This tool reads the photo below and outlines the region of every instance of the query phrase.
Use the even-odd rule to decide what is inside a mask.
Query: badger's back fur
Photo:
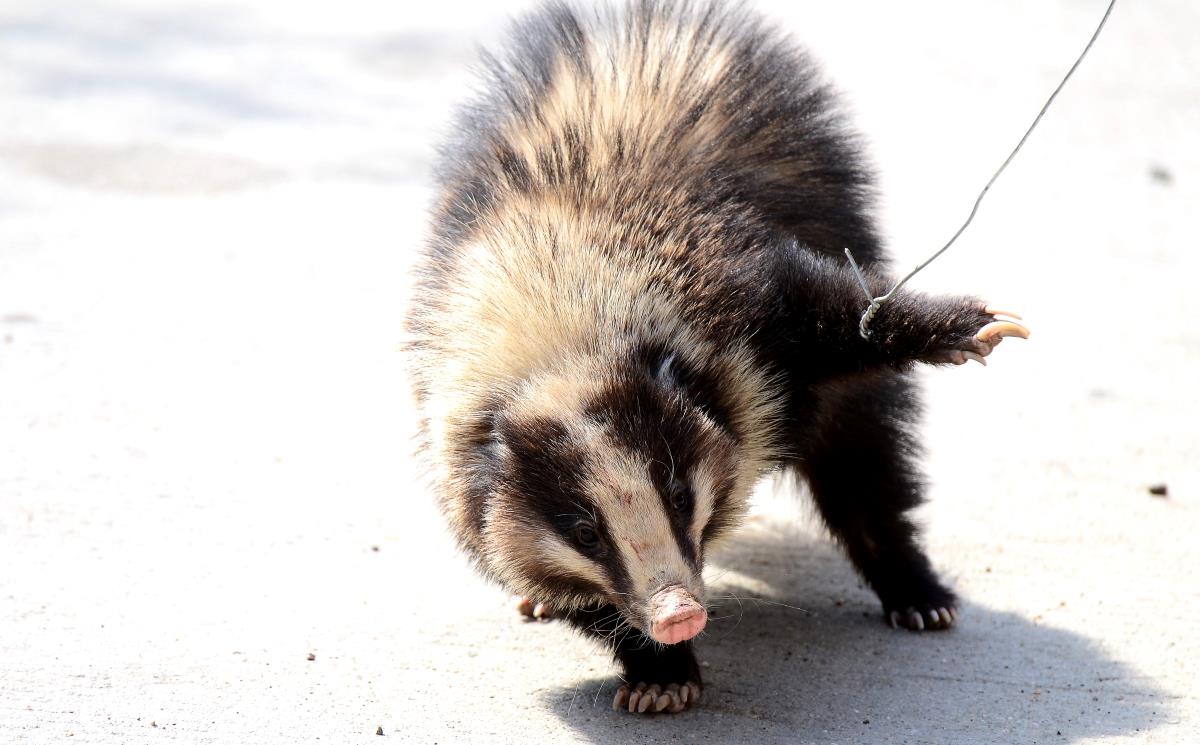
[[[485,58],[484,94],[461,111],[442,154],[431,241],[421,260],[409,323],[422,438],[439,494],[455,533],[485,572],[604,631],[591,610],[609,605],[644,633],[656,622],[647,598],[665,585],[702,597],[700,574],[705,549],[743,513],[749,491],[764,471],[793,465],[812,482],[823,513],[886,603],[950,604],[952,597],[933,577],[901,514],[920,499],[906,424],[913,408],[909,384],[895,369],[934,355],[929,326],[880,317],[877,344],[869,346],[855,335],[861,293],[838,259],[846,246],[876,271],[882,259],[869,213],[869,177],[826,86],[803,51],[736,5],[645,0],[616,10],[587,11],[552,2],[514,27],[503,50]],[[980,308],[899,298],[894,306],[943,325],[942,342],[960,338]],[[856,473],[842,474],[841,445],[850,437],[863,440]],[[899,557],[882,568],[867,565],[890,550]],[[853,508],[843,492],[870,489]],[[931,596],[891,600],[892,590]]]

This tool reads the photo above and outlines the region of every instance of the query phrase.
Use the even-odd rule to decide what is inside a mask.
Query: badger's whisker
[[[800,607],[787,604],[762,598],[749,597],[748,599],[758,603],[782,607],[802,612],[807,615],[816,615],[812,611]]]
[[[813,611],[803,608],[785,603],[765,598],[754,596],[737,596],[736,594],[712,596],[710,600],[710,607],[720,607],[719,604],[711,601],[728,600],[734,600],[741,604],[743,600],[761,604],[769,605],[787,608],[793,610],[799,611],[808,615],[814,615]]]
[[[717,621],[735,617],[734,613],[729,615],[719,616],[708,615],[708,621]]]

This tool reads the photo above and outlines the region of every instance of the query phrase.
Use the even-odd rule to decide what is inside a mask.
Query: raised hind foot
[[[935,363],[948,363],[960,365],[972,359],[986,366],[986,358],[1005,337],[1015,337],[1026,339],[1031,335],[1029,329],[1019,322],[1022,318],[1018,314],[988,306],[983,307],[977,320],[978,328],[973,334],[962,334],[959,338],[950,340],[949,346],[938,348],[927,357],[927,361]]]

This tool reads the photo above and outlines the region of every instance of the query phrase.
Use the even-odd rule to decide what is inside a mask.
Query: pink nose
[[[693,638],[703,630],[707,621],[707,612],[691,593],[680,587],[672,587],[660,591],[651,598],[651,625],[650,634],[655,640],[665,644],[674,644]]]

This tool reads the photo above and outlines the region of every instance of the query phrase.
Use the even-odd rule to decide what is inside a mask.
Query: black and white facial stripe
[[[620,371],[600,381],[539,385],[537,397],[518,401],[496,419],[494,436],[502,462],[498,464],[504,515],[518,514],[540,551],[536,579],[575,595],[588,595],[620,605],[635,622],[641,620],[638,604],[664,585],[680,584],[701,597],[704,546],[714,533],[712,526],[732,522],[737,508],[729,504],[736,472],[735,437],[718,423],[722,407],[714,399],[702,407],[680,382],[689,374],[673,356],[642,351],[628,364],[613,367]]]

